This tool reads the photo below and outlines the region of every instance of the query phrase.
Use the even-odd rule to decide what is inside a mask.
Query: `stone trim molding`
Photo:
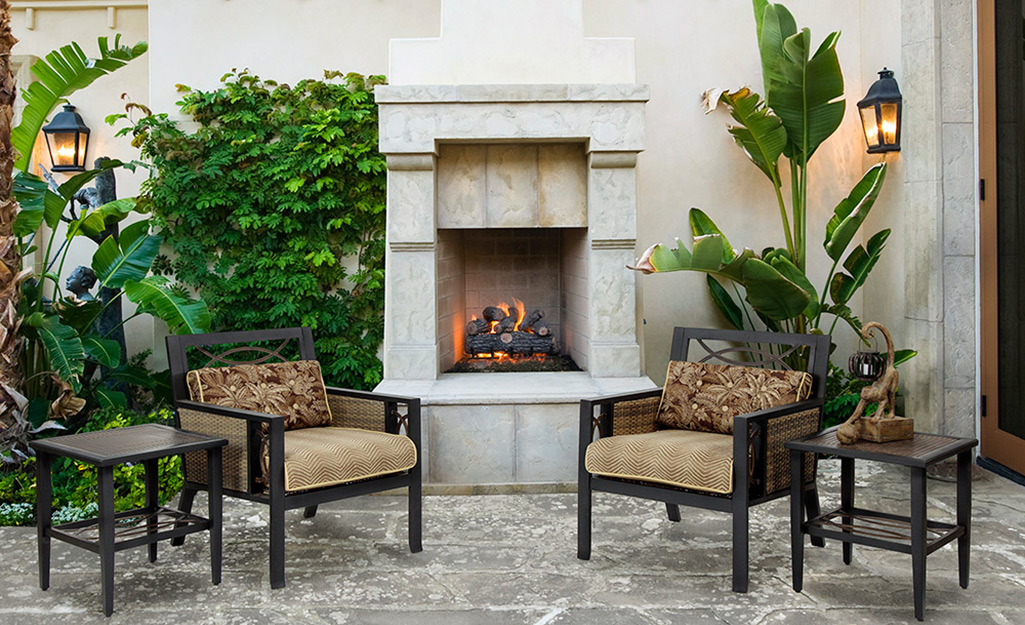
[[[589,152],[589,166],[594,169],[603,168],[635,168],[637,161],[637,152],[619,152],[610,151],[606,152]]]
[[[591,241],[591,249],[620,249],[634,251],[636,246],[636,238],[628,238],[626,239],[595,239]]]
[[[601,101],[606,102],[645,102],[650,99],[650,87],[645,84],[552,84],[529,85],[516,84],[512,85],[397,85],[379,86],[375,88],[375,100],[378,104],[447,103],[517,103]]]
[[[386,156],[387,166],[390,171],[431,171],[435,169],[436,161],[436,155],[433,153],[425,153],[419,154],[412,153],[408,154],[394,154]]]
[[[431,252],[435,251],[437,246],[435,242],[431,241],[427,242],[413,241],[409,242],[401,241],[390,241],[388,244],[389,249],[394,252]]]

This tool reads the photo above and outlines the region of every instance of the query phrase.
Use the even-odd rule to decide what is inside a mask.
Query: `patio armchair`
[[[732,547],[733,591],[748,591],[748,508],[789,494],[790,478],[789,456],[783,442],[817,432],[820,425],[830,344],[830,336],[686,328],[675,328],[665,389],[582,400],[580,418],[578,506],[578,558],[588,560],[591,552],[591,492],[602,491],[665,502],[669,520],[679,522],[681,505],[728,512],[732,515]],[[816,462],[811,457],[804,478],[808,517],[819,515],[819,507],[815,481]],[[807,361],[806,371],[791,371],[786,361],[794,362],[794,355]],[[812,543],[822,547],[821,538]]]
[[[401,487],[408,488],[408,539],[411,552],[421,552],[420,399],[328,387],[324,386],[310,328],[281,329],[172,336],[166,338],[177,427],[186,430],[218,435],[230,441],[223,453],[223,494],[270,505],[270,579],[272,588],[284,587],[285,510],[304,508],[304,517],[314,517],[318,504]],[[184,455],[185,478],[180,509],[190,511],[196,492],[207,488],[206,462],[194,453]]]

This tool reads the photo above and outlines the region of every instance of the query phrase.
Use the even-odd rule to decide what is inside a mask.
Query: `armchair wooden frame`
[[[749,508],[789,494],[789,458],[782,442],[818,431],[821,427],[821,409],[824,399],[830,342],[829,335],[791,334],[676,327],[673,334],[671,360],[687,360],[693,346],[700,347],[705,353],[692,361],[751,366],[774,364],[788,368],[781,359],[795,350],[807,350],[808,371],[813,377],[812,396],[807,400],[734,417],[733,452],[733,493],[724,495],[675,487],[658,483],[621,479],[592,474],[585,468],[585,455],[596,434],[601,437],[654,431],[662,389],[582,400],[580,410],[578,506],[578,557],[585,560],[591,557],[591,498],[594,490],[665,502],[669,521],[680,522],[680,505],[727,512],[732,515],[732,545],[733,591],[746,593],[748,586]],[[810,519],[820,513],[815,480],[816,462],[811,458],[804,481],[806,513]],[[818,410],[818,419],[791,434],[774,429],[784,418],[811,410]],[[729,343],[726,348],[716,349],[708,344],[713,341]],[[824,540],[812,540],[816,546],[824,546]]]
[[[256,352],[259,357],[243,361],[249,364],[286,359],[282,352],[291,341],[297,341],[299,359],[316,360],[312,333],[309,328],[281,329],[170,336],[166,339],[175,409],[175,425],[180,428],[183,415],[187,415],[191,426],[198,419],[209,425],[209,430],[230,440],[224,455],[223,494],[270,505],[270,579],[272,589],[285,586],[284,550],[286,510],[304,508],[305,518],[314,517],[318,504],[403,487],[408,488],[408,537],[410,550],[415,553],[422,551],[421,530],[422,518],[421,443],[420,399],[329,387],[327,391],[334,425],[376,430],[399,435],[401,427],[416,447],[417,462],[410,470],[353,482],[290,493],[285,490],[284,463],[284,416],[224,407],[191,401],[186,382],[189,349],[193,347],[212,359],[209,363],[240,364],[229,357]],[[185,458],[185,477],[180,508],[188,513],[198,490],[207,490],[205,468]],[[232,347],[219,354],[208,351],[212,346],[278,341],[276,349],[261,347]],[[261,484],[261,450],[265,426],[269,461],[268,485]],[[348,404],[357,405],[364,414],[355,421],[344,412]],[[171,543],[180,545],[184,541],[180,537]]]

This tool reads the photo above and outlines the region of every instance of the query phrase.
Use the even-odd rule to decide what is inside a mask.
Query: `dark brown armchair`
[[[685,328],[675,328],[667,384],[672,388],[663,396],[663,389],[581,401],[578,500],[578,558],[589,559],[591,550],[591,492],[604,491],[665,502],[670,521],[681,521],[679,505],[730,512],[733,522],[733,591],[748,591],[748,508],[789,494],[789,456],[783,442],[819,431],[830,345],[830,336]],[[819,515],[815,478],[816,462],[806,462],[807,516]],[[796,354],[807,362],[806,373],[787,371]]]
[[[223,454],[223,494],[270,505],[270,576],[272,589],[285,586],[284,562],[285,510],[305,508],[305,518],[313,517],[320,503],[402,487],[408,488],[409,546],[413,553],[421,551],[420,399],[325,387],[316,358],[310,328],[283,329],[166,337],[177,426],[182,429],[216,435],[229,440]],[[206,462],[194,454],[186,454],[184,461],[185,480],[180,508],[189,512],[196,492],[207,488]]]

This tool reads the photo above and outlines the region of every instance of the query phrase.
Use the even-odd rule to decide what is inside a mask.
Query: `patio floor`
[[[300,510],[287,513],[287,587],[270,591],[267,570],[267,508],[232,499],[225,500],[224,575],[220,587],[210,586],[207,541],[198,534],[176,549],[163,542],[157,563],[148,564],[144,548],[118,553],[115,571],[115,613],[109,620],[102,617],[97,557],[55,540],[50,590],[43,592],[37,586],[34,528],[0,528],[0,541],[5,567],[0,604],[0,623],[124,623],[509,624],[780,624],[877,624],[914,623],[910,556],[856,547],[853,565],[843,566],[838,543],[807,549],[804,593],[791,591],[787,498],[753,509],[750,590],[745,596],[730,592],[729,517],[685,508],[681,524],[667,521],[662,504],[596,493],[593,558],[585,563],[575,557],[575,494],[474,496],[428,496],[424,502],[424,552],[410,555],[406,545],[404,496],[373,496],[322,506],[315,519],[304,521]],[[926,623],[976,625],[1025,623],[1025,488],[985,472],[974,484],[972,568],[970,589],[958,588],[955,546],[946,546],[928,558]],[[908,488],[905,470],[861,461],[858,466],[858,504],[906,513]],[[930,518],[953,519],[954,484],[929,480]],[[824,508],[837,505],[838,461],[823,461],[820,482]],[[197,497],[197,510],[205,510],[205,497]]]

